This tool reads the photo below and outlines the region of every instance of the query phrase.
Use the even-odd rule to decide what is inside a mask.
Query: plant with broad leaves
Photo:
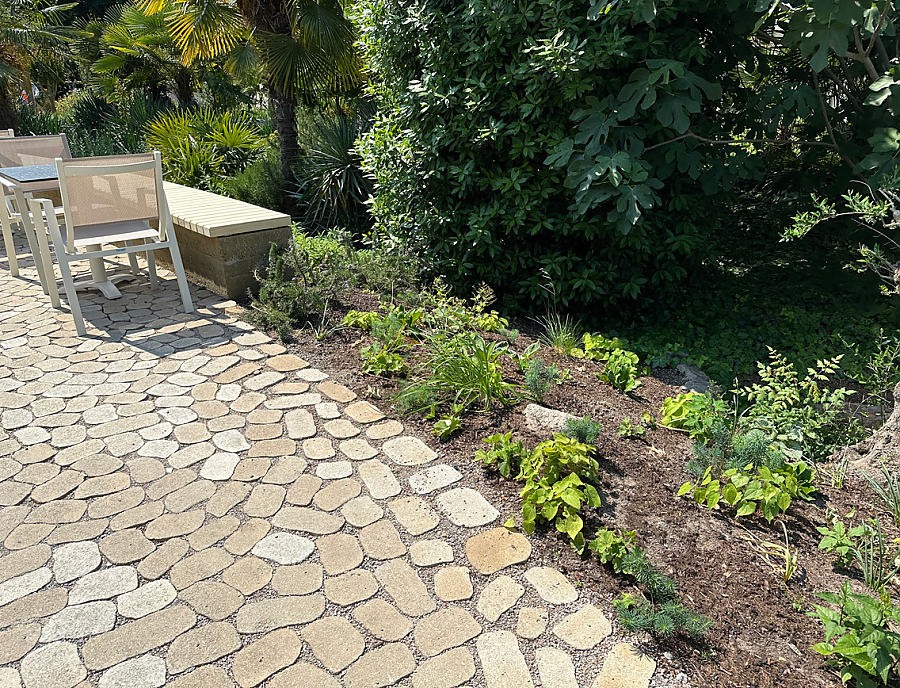
[[[436,422],[433,427],[433,433],[442,441],[446,441],[450,439],[452,435],[459,431],[462,425],[458,415],[449,415],[443,417]]]
[[[599,379],[610,384],[621,392],[628,394],[641,386],[638,355],[634,353],[623,349],[617,349],[611,353],[603,371],[597,374]]]
[[[717,420],[725,416],[728,410],[724,401],[713,398],[710,393],[687,392],[665,399],[660,410],[661,416],[659,424],[667,428],[687,432],[692,440],[709,440],[710,429]]]
[[[527,369],[529,364],[534,358],[540,348],[540,342],[533,342],[521,352],[517,352],[512,350],[508,350],[508,356],[515,362],[520,373],[524,373]]]
[[[516,477],[520,469],[520,463],[528,454],[521,441],[512,441],[512,431],[504,434],[495,434],[481,440],[489,445],[489,449],[476,451],[475,459],[488,467],[496,468],[504,478]]]
[[[596,533],[595,538],[588,543],[588,549],[597,554],[602,564],[610,564],[616,573],[623,573],[622,562],[636,541],[636,531],[630,531],[620,534],[616,531],[601,527]]]
[[[890,594],[885,590],[876,596],[852,593],[849,582],[845,582],[838,593],[820,593],[816,596],[833,606],[815,605],[815,609],[809,615],[823,623],[826,641],[815,645],[812,649],[826,657],[839,670],[843,684],[853,680],[859,688],[872,688],[891,685],[900,670],[900,634],[896,630],[900,620],[900,608],[893,605]]]

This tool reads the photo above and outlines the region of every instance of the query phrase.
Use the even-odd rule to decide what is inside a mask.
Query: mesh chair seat
[[[146,222],[136,220],[113,222],[96,225],[92,225],[74,228],[74,248],[142,239],[159,239],[159,230],[152,227]]]

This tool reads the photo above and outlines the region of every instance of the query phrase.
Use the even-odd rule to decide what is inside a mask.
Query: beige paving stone
[[[215,544],[227,537],[236,531],[240,525],[240,520],[236,517],[231,515],[227,515],[220,518],[215,518],[208,521],[199,529],[190,534],[187,539],[189,543],[194,550],[202,550]]]
[[[208,420],[206,425],[210,431],[214,433],[223,432],[228,430],[241,429],[245,427],[246,423],[245,417],[232,412],[231,414],[217,418]],[[250,439],[245,433],[246,436]]]
[[[173,514],[166,513],[148,523],[144,532],[147,538],[157,540],[164,540],[187,535],[200,528],[204,521],[206,514],[202,509]]]
[[[91,478],[110,474],[118,470],[124,465],[121,459],[103,454],[93,454],[84,457],[71,464],[71,468],[82,473]]]
[[[116,598],[117,613],[126,618],[133,619],[140,618],[154,612],[161,610],[175,600],[177,593],[175,589],[168,580],[163,579],[146,583],[132,591],[122,594]]]
[[[152,500],[158,500],[196,480],[198,474],[194,470],[187,468],[183,468],[175,470],[161,478],[151,483],[147,488],[147,496]]]
[[[322,479],[313,475],[305,474],[296,479],[288,490],[286,497],[288,503],[300,506],[306,506],[310,504],[314,496],[320,489],[323,483]]]
[[[303,563],[305,564],[281,566],[277,567],[271,581],[271,588],[280,595],[307,595],[321,588],[323,583],[323,567],[316,563]]]
[[[100,550],[107,559],[114,564],[126,564],[141,560],[156,549],[156,545],[148,539],[138,529],[126,529],[108,535],[100,540]]]
[[[247,603],[239,609],[235,621],[235,626],[240,633],[248,634],[269,632],[278,628],[305,624],[313,621],[321,616],[324,612],[326,604],[325,599],[322,595],[307,595],[305,596],[285,596]]]
[[[260,484],[255,486],[252,490],[249,498],[243,507],[244,513],[249,517],[257,517],[266,518],[274,515],[281,508],[287,491],[279,485],[269,484]]]
[[[251,550],[253,554],[262,558],[271,560],[282,565],[297,564],[303,561],[311,555],[315,547],[313,542],[307,538],[284,532],[277,532],[267,536],[261,540]]]
[[[28,547],[38,543],[45,539],[54,529],[53,524],[30,524],[26,523],[17,526],[3,542],[4,546],[10,550],[16,550]]]
[[[92,671],[105,669],[126,660],[167,644],[196,624],[197,616],[186,607],[178,605],[156,612],[137,620],[122,625],[109,632],[89,639],[82,648],[81,653],[86,667]]]
[[[394,602],[401,612],[410,616],[423,616],[436,609],[436,604],[429,594],[424,584],[413,569],[404,561],[400,559],[395,559],[377,567],[374,572],[377,580]]]
[[[206,505],[206,510],[213,515],[219,517],[223,516],[230,510],[246,498],[249,493],[251,488],[248,484],[242,482],[228,481],[219,485],[215,493],[208,501]]]
[[[382,447],[382,451],[397,464],[405,466],[414,466],[427,463],[435,459],[437,454],[418,438],[407,436],[403,436],[387,440]]]
[[[439,564],[452,562],[454,558],[452,548],[447,542],[440,540],[419,540],[409,546],[410,559],[415,566],[424,567],[428,567],[435,566]]]
[[[252,688],[260,683],[276,672],[294,663],[302,648],[302,642],[294,630],[285,628],[271,632],[242,649],[235,655],[232,665],[232,674],[239,685],[243,688]]]
[[[154,519],[162,515],[164,507],[162,502],[147,502],[116,515],[109,523],[109,527],[113,530],[121,530],[125,528],[131,528],[148,523]],[[88,514],[90,514],[91,508],[97,502],[93,502],[88,508]]]
[[[481,627],[467,610],[457,607],[450,606],[439,610],[416,623],[414,634],[414,639],[419,650],[426,656],[431,657],[451,648],[456,647],[477,636],[481,631]]]
[[[421,498],[413,496],[395,499],[388,503],[388,507],[402,527],[413,536],[417,536],[436,528],[439,522],[439,516]]]
[[[408,618],[400,613],[394,606],[382,599],[374,599],[354,609],[352,617],[370,633],[381,641],[394,642],[407,636],[413,630],[413,622]]]
[[[435,593],[438,598],[446,602],[464,600],[471,598],[473,594],[473,588],[467,567],[452,566],[439,568],[434,574],[434,583]]]
[[[366,555],[372,559],[381,560],[391,559],[402,556],[406,553],[407,549],[400,538],[397,530],[386,518],[360,529],[359,534],[359,539]]]
[[[189,556],[176,563],[169,572],[169,578],[176,589],[181,590],[199,581],[210,577],[220,572],[233,563],[234,557],[225,550],[218,547],[212,547]]]
[[[341,514],[351,526],[361,528],[371,524],[382,518],[384,513],[383,509],[373,502],[369,496],[365,495],[349,500],[341,509]]]
[[[308,686],[312,688],[341,688],[341,684],[333,677],[311,664],[303,662],[299,662],[272,677],[268,684],[269,688],[300,688]]]
[[[47,523],[51,524],[70,523],[80,520],[87,510],[87,504],[84,500],[68,499],[62,499],[43,504],[35,508],[25,519],[25,523]]]
[[[273,356],[266,360],[265,364],[277,372],[290,372],[304,368],[309,366],[307,362],[292,354],[281,354],[283,355]]]
[[[437,503],[440,510],[445,513],[454,525],[470,528],[485,525],[497,519],[500,514],[479,492],[470,488],[457,488],[441,493],[437,498]]]
[[[192,405],[192,410],[197,414],[199,418],[207,420],[224,416],[228,414],[228,407],[220,401],[216,400],[202,400]]]
[[[34,648],[40,638],[42,631],[41,624],[37,623],[20,624],[9,630],[0,631],[0,666],[19,660]]]
[[[476,607],[480,614],[489,621],[494,622],[498,620],[502,614],[514,606],[519,599],[523,596],[525,591],[524,587],[508,576],[502,575],[493,579],[483,590],[479,596]]]
[[[258,364],[247,362],[233,367],[215,377],[214,382],[220,385],[229,384],[236,382],[241,379],[257,372],[261,368]]]
[[[241,640],[234,627],[225,622],[214,622],[191,630],[176,638],[170,645],[166,654],[166,665],[169,673],[178,674],[196,666],[212,662],[237,650],[241,647]]]
[[[268,424],[276,424],[280,422],[284,416],[283,412],[279,411],[263,409],[256,409],[248,414],[247,419],[248,423],[253,424],[267,425]]]
[[[88,540],[94,539],[106,530],[110,522],[108,519],[97,519],[95,520],[83,520],[75,523],[59,525],[53,531],[45,540],[46,544],[51,545],[63,544],[69,542]]]
[[[259,457],[255,458],[246,458],[241,460],[237,465],[232,476],[232,480],[249,482],[259,480],[267,473],[271,466],[271,459],[264,457]]]
[[[572,659],[564,650],[551,647],[542,647],[535,650],[535,657],[538,668],[541,684],[545,688],[579,688]]]
[[[304,627],[301,632],[302,638],[310,647],[315,657],[331,672],[338,672],[346,668],[362,654],[365,648],[365,642],[363,637],[344,617],[323,617]]]
[[[526,571],[524,575],[527,581],[533,585],[542,599],[552,605],[561,605],[573,602],[578,599],[578,593],[574,586],[568,581],[564,575],[557,570],[549,567],[532,567]]]
[[[552,630],[555,635],[573,648],[580,650],[590,650],[612,633],[610,622],[602,612],[591,604],[587,604],[575,613],[566,616],[554,626]]]
[[[157,459],[149,457],[141,457],[127,461],[125,465],[130,474],[133,483],[137,483],[142,484],[156,480],[164,476],[166,472],[164,464]]]
[[[516,633],[519,637],[527,639],[534,639],[542,635],[546,629],[548,622],[548,612],[546,609],[534,607],[522,607],[519,611],[517,619],[516,629]]]
[[[240,559],[223,571],[221,578],[223,582],[229,585],[245,595],[250,595],[266,586],[271,581],[273,573],[271,566],[255,556],[249,556]]]
[[[341,529],[344,523],[343,517],[338,516],[307,507],[285,506],[272,518],[272,525],[283,529],[321,535],[333,533]]]
[[[209,440],[212,436],[206,426],[206,423],[200,422],[193,422],[177,426],[174,430],[175,439],[182,444],[193,444]]]
[[[135,486],[114,494],[108,495],[92,501],[88,508],[88,516],[92,518],[103,518],[115,515],[134,508],[141,504],[145,497],[145,490],[139,486]]]
[[[116,616],[116,607],[114,603],[107,601],[96,601],[83,604],[69,606],[45,620],[40,638],[41,642],[48,642],[67,639],[78,639],[106,632],[112,629],[115,624]]]
[[[489,575],[517,563],[527,560],[531,553],[531,545],[526,537],[518,533],[511,532],[505,528],[496,528],[469,538],[466,543],[466,555],[475,570],[482,574]]]
[[[482,634],[476,642],[476,646],[483,672],[486,688],[533,688],[533,683],[524,657],[521,652],[515,635],[508,631],[495,631]]]
[[[128,660],[109,669],[100,677],[97,688],[159,688],[165,684],[166,666],[164,659],[148,654]]]
[[[415,493],[422,495],[430,493],[448,486],[462,479],[462,475],[457,470],[450,466],[445,464],[438,464],[413,474],[409,479],[410,486]]]
[[[318,464],[315,469],[315,474],[319,477],[325,480],[335,480],[350,477],[353,473],[353,469],[352,464],[348,461],[326,461]]]
[[[307,439],[313,437],[316,433],[316,429],[315,422],[311,413],[305,409],[295,409],[286,413],[284,417],[284,422],[287,432],[289,438],[296,440]],[[279,411],[268,411],[268,413],[282,413]]]
[[[316,507],[325,511],[333,511],[352,499],[357,497],[361,492],[361,486],[359,482],[351,478],[345,478],[331,482],[314,496],[313,502]]]
[[[383,419],[384,415],[381,411],[371,404],[365,401],[358,401],[348,405],[343,412],[356,422],[367,424],[375,422]],[[321,384],[319,388],[321,391]]]
[[[87,672],[79,657],[76,644],[63,641],[57,641],[40,647],[33,650],[23,658],[20,667],[20,671],[25,688],[71,688],[86,678]]]
[[[318,461],[328,459],[335,456],[334,447],[329,439],[322,437],[314,437],[309,439],[304,440],[302,444],[302,450],[307,459]]]
[[[318,391],[333,400],[340,403],[347,403],[353,401],[358,396],[353,391],[342,385],[335,383],[330,380],[319,382],[317,386]]]
[[[345,533],[339,533],[318,538],[316,542],[320,561],[329,575],[336,575],[354,569],[362,563],[364,557],[363,552],[356,537]]]
[[[19,471],[16,475],[16,481],[27,483],[34,485],[40,485],[50,480],[58,475],[61,469],[57,465],[50,463],[39,463],[26,466]]]
[[[337,406],[334,402],[323,402],[315,405],[316,414],[323,420],[330,420],[340,418],[340,412]]]
[[[328,378],[329,375],[318,369],[309,368],[300,371],[296,374],[298,378],[311,382],[319,382]]]
[[[128,566],[114,566],[87,574],[76,581],[69,594],[68,604],[72,605],[97,600],[108,599],[137,588],[137,573],[134,567]]]
[[[310,385],[306,382],[283,382],[276,385],[269,390],[272,394],[281,395],[301,395],[309,391]]]
[[[325,595],[330,602],[343,606],[348,606],[369,598],[376,594],[379,589],[379,584],[370,571],[358,569],[325,580]]]
[[[50,588],[22,596],[0,608],[0,629],[32,620],[42,618],[54,614],[66,606],[68,598],[68,591],[63,588]]]
[[[473,677],[475,673],[475,666],[471,651],[465,648],[455,648],[423,662],[416,670],[412,678],[412,688],[454,688],[461,685]]]
[[[354,437],[360,433],[359,428],[349,421],[342,419],[330,420],[324,424],[324,429],[332,436],[337,439],[347,439]]]
[[[262,483],[271,484],[286,485],[295,481],[306,469],[308,464],[303,458],[296,456],[284,456],[277,459],[262,479]]]
[[[268,439],[255,442],[248,453],[248,457],[280,457],[292,455],[296,452],[296,443],[291,439],[282,438],[280,439]]]
[[[356,461],[362,461],[371,459],[378,455],[378,450],[373,447],[364,439],[358,438],[346,440],[339,443],[338,447],[341,452],[350,459]]]
[[[235,555],[242,556],[248,552],[261,540],[269,533],[271,526],[267,520],[263,519],[249,519],[225,541],[224,545],[225,549]]]
[[[42,567],[51,557],[51,548],[45,544],[41,544],[15,552],[0,557],[0,583]],[[96,564],[99,565],[99,559]]]
[[[235,684],[225,671],[220,667],[212,665],[205,665],[191,672],[179,677],[172,682],[168,684],[171,688],[232,688]]]
[[[244,604],[244,596],[239,591],[224,583],[212,581],[200,581],[177,593],[178,597],[187,603],[198,613],[215,621],[219,621],[230,616]]]
[[[361,463],[358,470],[359,475],[373,499],[384,499],[398,495],[402,490],[399,482],[389,467],[377,459],[373,459]]]
[[[276,410],[287,410],[305,406],[315,405],[321,401],[321,395],[314,393],[288,393],[282,396],[267,400],[265,403],[266,408]]]
[[[603,667],[591,685],[591,688],[648,688],[651,679],[656,667],[655,660],[628,643],[618,643],[611,650],[604,661]]]
[[[210,442],[197,442],[199,443],[187,445],[176,451],[168,457],[167,463],[175,469],[182,469],[193,465],[209,457],[215,453],[215,446]]]
[[[154,580],[165,574],[174,564],[185,556],[189,549],[188,540],[179,537],[166,540],[156,551],[149,555],[138,564],[137,569],[141,576],[149,580]]]
[[[377,688],[393,685],[414,671],[416,666],[415,660],[408,647],[400,643],[391,643],[383,646],[365,654],[348,669],[344,676],[344,681],[346,688]]]

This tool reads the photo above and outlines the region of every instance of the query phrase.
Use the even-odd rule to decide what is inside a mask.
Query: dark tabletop
[[[47,164],[15,167],[0,168],[0,174],[16,182],[23,183],[53,180],[58,178],[57,168],[55,163]]]

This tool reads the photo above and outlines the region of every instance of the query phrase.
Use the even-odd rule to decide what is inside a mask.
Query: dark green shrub
[[[566,421],[561,432],[566,435],[582,443],[592,445],[602,430],[602,424],[594,420],[586,416],[580,419],[570,419]]]
[[[559,373],[558,368],[554,365],[547,366],[545,362],[539,358],[534,358],[528,364],[525,373],[525,386],[532,398],[539,403],[543,401],[551,386],[555,382],[559,381]]]
[[[728,469],[749,467],[756,468],[764,466],[771,469],[780,469],[784,464],[783,455],[773,447],[771,438],[761,430],[753,429],[748,432],[734,427],[732,423],[719,418],[707,431],[709,438],[708,442],[696,442],[693,448],[694,456],[687,464],[687,470],[697,476],[702,476],[710,467],[716,477]]]
[[[244,169],[233,176],[222,180],[221,187],[222,192],[231,197],[262,207],[278,211],[284,210],[284,180],[282,175],[277,151],[269,149],[265,154]]]

